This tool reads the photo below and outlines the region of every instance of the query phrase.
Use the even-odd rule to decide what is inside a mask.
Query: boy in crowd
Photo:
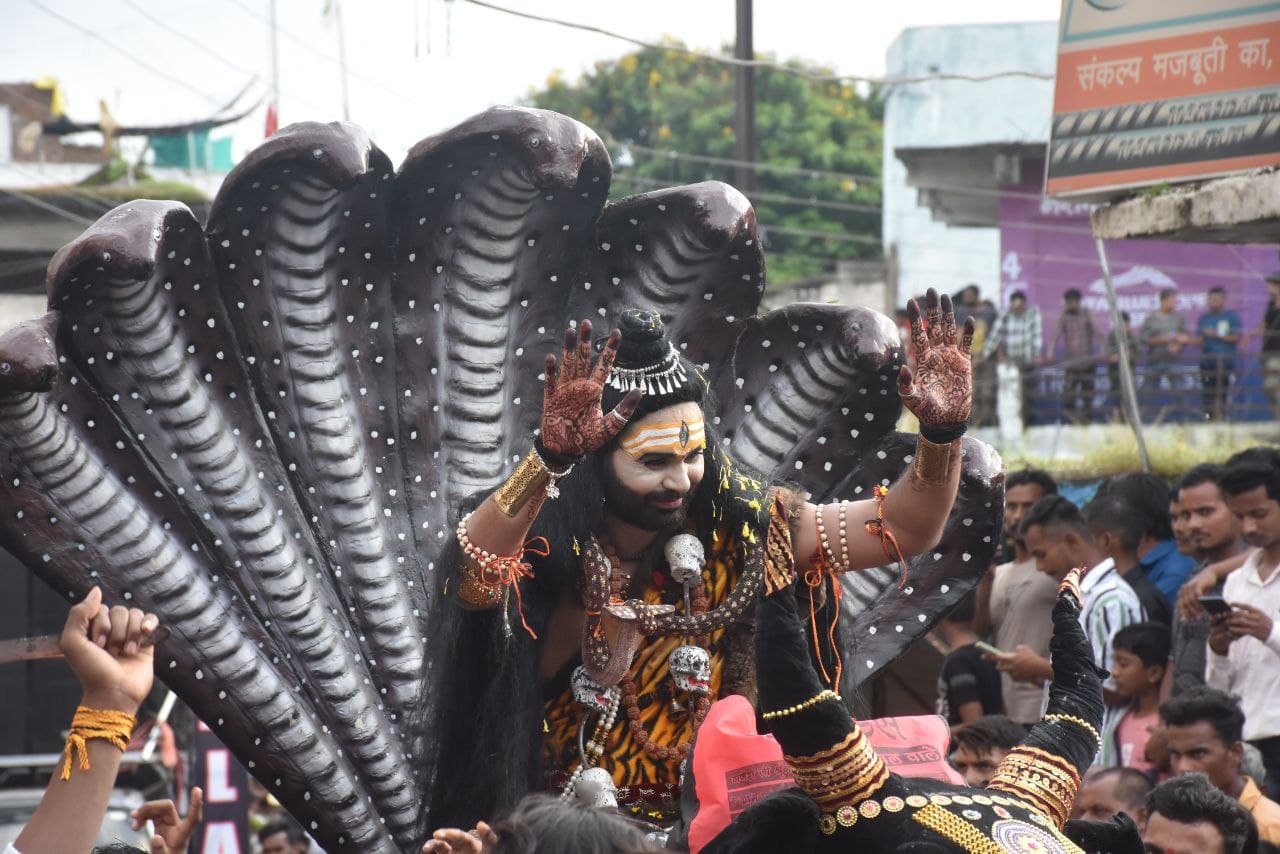
[[[963,726],[953,734],[949,761],[965,780],[967,786],[982,788],[986,786],[1007,754],[1023,741],[1027,733],[1025,728],[1002,715],[987,715]]]
[[[1113,638],[1113,658],[1111,670],[1117,694],[1129,701],[1129,705],[1111,730],[1104,733],[1104,741],[1100,763],[1106,765],[1118,765],[1149,773],[1154,765],[1146,758],[1146,747],[1153,731],[1159,724],[1160,690],[1169,661],[1170,633],[1167,625],[1155,622],[1130,624],[1119,630]]]
[[[1238,571],[1231,573],[1224,582],[1223,596],[1232,610],[1214,617],[1210,631],[1206,683],[1240,697],[1245,717],[1244,737],[1260,751],[1267,771],[1266,790],[1273,795],[1280,791],[1280,686],[1280,633],[1274,615],[1280,614],[1280,469],[1246,450],[1230,459],[1219,483],[1230,508],[1241,523],[1242,534],[1247,543],[1257,549]]]
[[[1057,494],[1057,483],[1049,473],[1039,469],[1025,469],[1009,474],[1006,480],[1004,519],[1005,542],[1001,557],[1004,561],[985,575],[977,590],[973,630],[979,634],[990,637],[996,647],[1009,652],[1023,645],[1040,657],[1047,658],[1052,626],[1049,616],[1057,598],[1057,585],[1051,578],[1037,571],[1034,559],[1029,555],[1019,532],[1021,522],[1030,508],[1044,496]],[[1001,674],[1004,712],[1016,722],[1028,727],[1040,719],[1043,697],[1042,685],[1036,681],[1017,681],[1007,672]]]
[[[938,625],[937,632],[951,649],[944,660],[938,679],[938,714],[946,720],[954,732],[962,725],[973,721],[983,716],[1003,713],[1000,675],[993,664],[983,658],[983,652],[974,645],[980,639],[971,626],[974,610],[974,594],[970,593]]]
[[[1206,775],[1211,783],[1228,796],[1238,801],[1254,817],[1261,840],[1273,845],[1280,844],[1280,806],[1262,794],[1257,784],[1242,771],[1244,715],[1237,701],[1220,691],[1206,689],[1170,699],[1160,706],[1159,713],[1168,747],[1172,773],[1176,775],[1199,773]]]
[[[1193,774],[1166,781],[1153,789],[1146,802],[1148,819],[1142,836],[1148,854],[1250,854],[1257,850],[1258,835],[1247,812],[1217,789],[1202,775]]]

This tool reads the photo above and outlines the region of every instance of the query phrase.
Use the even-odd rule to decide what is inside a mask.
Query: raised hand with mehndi
[[[615,360],[621,336],[620,330],[613,330],[597,360],[592,365],[591,322],[583,319],[576,332],[571,328],[566,332],[562,356],[558,368],[555,355],[547,354],[546,361],[543,416],[539,442],[542,449],[560,461],[571,462],[597,450],[609,442],[627,425],[641,397],[641,391],[633,390],[609,413],[604,413],[601,402],[604,388]]]
[[[927,325],[916,300],[909,300],[907,307],[913,346],[916,354],[916,369],[914,375],[909,367],[902,365],[897,382],[904,405],[919,419],[921,435],[935,443],[951,442],[962,434],[971,410],[972,384],[971,350],[974,333],[973,318],[966,319],[962,334],[958,332],[950,296],[944,295],[940,298],[931,287],[926,293]]]

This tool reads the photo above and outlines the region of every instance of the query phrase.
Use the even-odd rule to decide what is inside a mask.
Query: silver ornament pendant
[[[707,650],[699,646],[686,644],[679,647],[672,652],[668,661],[669,672],[678,690],[695,695],[706,695],[710,693],[711,667],[711,656]]]

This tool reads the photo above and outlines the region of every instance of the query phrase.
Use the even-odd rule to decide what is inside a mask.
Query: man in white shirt
[[[1023,519],[1021,531],[1027,550],[1035,560],[1037,569],[1060,582],[1073,567],[1091,567],[1080,584],[1083,598],[1080,622],[1093,648],[1096,665],[1110,672],[1112,662],[1112,637],[1121,627],[1145,620],[1145,614],[1136,593],[1117,571],[1113,560],[1102,553],[1078,508],[1065,498],[1056,495],[1040,499]],[[1011,673],[1016,678],[1053,678],[1049,659],[1038,655],[1024,645],[996,657],[998,667]],[[1124,709],[1116,705],[1124,702],[1114,692],[1114,679],[1108,674],[1104,686],[1104,697],[1108,705],[1104,726],[1111,725]]]
[[[1265,459],[1246,451],[1230,459],[1219,483],[1229,506],[1241,523],[1242,534],[1247,543],[1257,549],[1240,569],[1228,575],[1222,592],[1232,611],[1214,618],[1210,634],[1206,681],[1210,686],[1238,696],[1245,715],[1243,738],[1260,750],[1267,774],[1264,788],[1273,799],[1280,793],[1280,627],[1276,619],[1280,612],[1280,470]]]

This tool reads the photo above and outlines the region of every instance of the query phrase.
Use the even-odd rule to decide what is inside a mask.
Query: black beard
[[[626,487],[617,477],[612,466],[607,463],[603,467],[602,478],[606,509],[615,516],[629,524],[646,531],[657,532],[682,526],[687,517],[692,494],[684,496],[681,506],[673,510],[661,510],[648,503],[648,498],[671,499],[680,497],[678,493],[666,491],[656,492],[642,495]]]

